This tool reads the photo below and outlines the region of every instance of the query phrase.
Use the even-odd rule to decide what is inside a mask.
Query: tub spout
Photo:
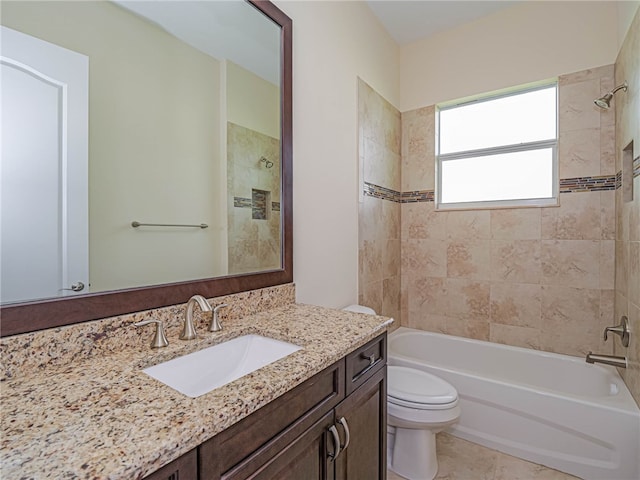
[[[586,362],[592,364],[596,363],[600,363],[622,368],[627,368],[627,357],[596,354],[589,352],[586,357]]]

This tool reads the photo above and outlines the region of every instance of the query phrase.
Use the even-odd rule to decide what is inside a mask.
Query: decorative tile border
[[[617,175],[613,175],[609,176],[595,176],[560,179],[560,193],[572,193],[583,192],[600,191],[615,190],[617,183]]]
[[[368,182],[364,182],[364,187],[363,191],[364,195],[370,196],[384,200],[388,200],[393,202],[400,203],[401,201],[401,193],[397,191],[384,187],[379,186]]]
[[[617,175],[568,178],[560,180],[560,193],[595,192],[613,190],[620,188],[621,182],[621,171]],[[364,187],[363,191],[364,195],[399,203],[433,202],[435,199],[435,194],[434,190],[424,190],[400,192],[364,181]],[[640,175],[640,157],[634,161],[634,177]]]
[[[248,198],[238,197],[234,197],[234,207],[241,208],[252,208],[252,199]]]
[[[435,200],[435,190],[421,190],[417,191],[401,192],[401,203],[431,202]]]
[[[640,176],[640,156],[638,156],[633,162],[633,178]]]

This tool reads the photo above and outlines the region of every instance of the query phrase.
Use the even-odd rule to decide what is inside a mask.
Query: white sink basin
[[[257,335],[245,335],[205,349],[156,365],[142,370],[147,374],[174,389],[190,397],[195,398],[226,384],[284,357],[302,348],[293,344]]]

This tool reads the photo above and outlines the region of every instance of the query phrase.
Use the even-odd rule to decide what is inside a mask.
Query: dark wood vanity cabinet
[[[172,462],[164,466],[155,472],[145,478],[145,480],[198,480],[197,449],[193,449]]]
[[[198,479],[203,480],[375,480],[386,479],[386,332],[347,356],[209,440],[197,448]],[[146,478],[156,480],[174,479],[166,476],[157,476],[174,462]],[[180,473],[176,480],[190,480],[197,477]]]
[[[265,480],[368,480],[385,479],[386,472],[386,333],[370,342],[200,446],[199,451],[199,474],[201,480],[242,480],[246,479]],[[340,443],[340,451],[335,459],[336,441]],[[349,430],[348,445],[346,431],[342,420]]]

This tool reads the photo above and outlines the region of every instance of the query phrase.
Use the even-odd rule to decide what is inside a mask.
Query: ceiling
[[[519,1],[501,0],[494,1],[474,0],[450,0],[446,1],[418,0],[367,0],[368,5],[397,43],[401,45],[413,42],[444,30],[449,29],[514,5]]]

